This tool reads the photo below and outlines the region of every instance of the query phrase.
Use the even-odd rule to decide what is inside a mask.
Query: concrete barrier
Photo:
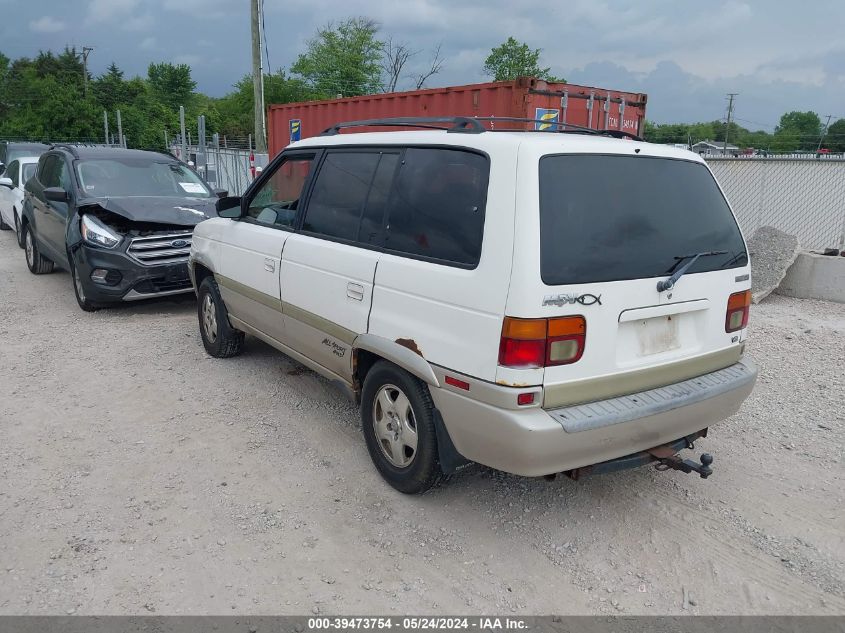
[[[793,297],[819,299],[845,303],[845,257],[839,256],[825,256],[807,252],[799,253],[796,260],[788,270],[777,291],[780,294]]]

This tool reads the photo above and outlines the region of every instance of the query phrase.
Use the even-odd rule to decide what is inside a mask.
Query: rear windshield
[[[584,155],[560,155],[541,158],[539,167],[541,279],[549,286],[660,277],[676,271],[681,257],[705,251],[727,251],[724,255],[700,257],[687,273],[704,272],[744,266],[748,260],[741,234],[726,202],[709,171],[704,165],[690,161],[634,156]]]
[[[207,198],[213,195],[211,191],[195,173],[180,163],[142,158],[83,159],[76,164],[76,168],[82,190],[88,195],[94,197],[147,196],[157,196]]]

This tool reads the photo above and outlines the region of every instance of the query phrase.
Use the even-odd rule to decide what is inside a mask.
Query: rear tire
[[[21,249],[23,249],[25,245],[24,242],[24,237],[22,231],[22,227],[20,218],[15,209],[14,214],[15,230],[18,244]]]
[[[40,254],[30,225],[26,224],[23,229],[24,235],[24,246],[26,261],[30,272],[37,275],[51,273],[54,266],[53,262]]]
[[[239,354],[242,350],[244,339],[244,333],[233,328],[229,322],[227,311],[213,276],[208,276],[200,284],[197,303],[199,327],[204,347],[209,355],[218,358],[228,358]]]
[[[0,216],[0,230],[5,231],[9,231],[13,228],[10,225],[6,224],[1,215]]]
[[[378,361],[367,374],[362,388],[361,407],[362,428],[369,453],[374,464],[381,475],[394,489],[407,494],[420,494],[439,484],[445,477],[440,465],[434,419],[434,406],[427,388],[423,383],[400,368],[386,361]]]
[[[97,312],[102,306],[89,300],[87,297],[79,275],[78,270],[71,257],[69,256],[70,267],[75,296],[78,304],[81,309],[86,312]]]

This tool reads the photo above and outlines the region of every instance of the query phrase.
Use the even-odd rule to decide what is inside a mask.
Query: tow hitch
[[[655,464],[656,469],[663,471],[672,469],[687,473],[697,472],[702,479],[708,478],[712,473],[713,457],[706,452],[700,456],[701,463],[680,458],[677,453],[684,449],[694,449],[694,441],[707,435],[707,428],[698,432],[672,442],[633,454],[600,463],[582,467],[564,472],[567,476],[576,481],[586,476],[614,472],[642,466],[648,464]],[[555,475],[550,475],[547,479],[553,479]]]
[[[665,471],[671,469],[681,471],[688,474],[695,471],[703,479],[708,478],[713,472],[711,466],[713,462],[713,457],[708,453],[704,453],[700,456],[701,464],[691,460],[686,460],[679,457],[671,446],[665,445],[648,450],[647,452],[657,459],[658,463],[654,466],[657,471]],[[689,448],[692,448],[691,441]]]

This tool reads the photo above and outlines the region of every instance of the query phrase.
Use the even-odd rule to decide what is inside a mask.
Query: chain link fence
[[[748,239],[760,226],[771,226],[798,237],[802,249],[845,248],[845,159],[837,158],[735,157],[712,157],[705,157],[731,204],[743,231]]]
[[[187,162],[191,163],[212,187],[227,190],[231,196],[241,196],[254,178],[253,168],[260,172],[269,162],[269,154],[253,152],[247,149],[218,147],[219,143],[207,146],[187,145],[185,158],[181,156],[181,147],[177,144],[171,145],[170,152],[175,156]]]

